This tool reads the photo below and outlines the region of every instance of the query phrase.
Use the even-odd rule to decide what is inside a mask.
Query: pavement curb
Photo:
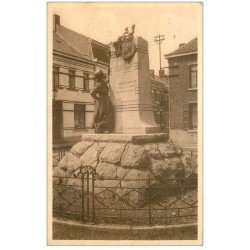
[[[68,220],[66,221],[59,219],[53,219],[53,231],[54,239],[63,239],[94,240],[118,240],[151,239],[149,240],[160,239],[164,240],[173,239],[195,239],[197,236],[198,227],[196,223],[185,224],[179,225],[155,226],[150,227],[146,226],[113,225],[103,224],[81,224],[81,223]]]

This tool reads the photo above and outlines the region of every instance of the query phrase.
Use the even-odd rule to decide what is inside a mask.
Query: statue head
[[[102,70],[96,70],[94,73],[94,80],[104,80],[105,79],[105,75]]]

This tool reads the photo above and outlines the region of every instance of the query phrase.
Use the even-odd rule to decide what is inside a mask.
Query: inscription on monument
[[[115,110],[115,118],[116,124],[115,133],[124,133],[129,134],[138,133],[142,134],[146,133],[155,133],[159,131],[159,127],[155,121],[152,108],[151,86],[150,84],[149,65],[148,54],[142,53],[140,49],[142,47],[147,49],[147,42],[140,37],[135,37],[133,41],[137,49],[136,53],[131,60],[127,61],[120,57],[115,56],[111,56],[111,62],[110,60],[111,70],[110,78],[111,96]],[[116,48],[111,46],[111,54],[114,55]]]
[[[135,79],[133,80],[123,81],[118,83],[118,90],[125,90],[129,89],[134,88],[136,87],[137,79]]]
[[[111,71],[117,72],[128,73],[134,70],[134,69],[138,69],[138,63],[134,62],[133,62],[129,64],[118,64],[113,67],[115,68],[111,68]]]

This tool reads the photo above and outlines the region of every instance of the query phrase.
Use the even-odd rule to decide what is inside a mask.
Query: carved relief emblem
[[[136,51],[136,47],[133,41],[127,41],[123,43],[122,48],[122,57],[124,60],[128,60],[132,57],[133,57]]]
[[[119,37],[116,42],[113,43],[113,45],[115,49],[115,56],[118,57],[122,56],[122,58],[126,61],[132,58],[134,55],[136,51],[136,47],[133,41],[134,36],[133,36],[135,29],[135,25],[132,25],[131,30],[130,32],[128,28],[125,29],[125,31],[122,36]]]

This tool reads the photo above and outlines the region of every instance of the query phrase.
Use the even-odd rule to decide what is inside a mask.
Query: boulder
[[[63,170],[68,172],[69,174],[69,176],[75,171],[82,166],[81,165],[80,159],[71,152],[68,152],[62,159],[58,164],[57,167],[58,167]]]
[[[152,158],[151,161],[151,168],[153,175],[157,178],[180,178],[184,177],[185,173],[185,169],[183,164],[180,158],[178,157],[174,157],[170,158],[166,158],[165,160],[157,160]]]
[[[125,187],[134,188],[138,188],[147,187],[148,185],[148,179],[154,179],[154,177],[151,172],[147,170],[143,171],[135,169],[131,169],[126,175],[123,180],[122,183],[122,187],[127,188]]]
[[[71,148],[71,152],[76,155],[81,156],[89,147],[93,145],[93,142],[84,141],[80,141],[82,142],[79,142],[76,144]]]
[[[167,170],[166,172],[167,167],[165,161],[163,160],[157,160],[152,158],[151,161],[151,170],[153,174],[156,178],[160,178],[164,176],[164,172],[166,176],[166,174]]]
[[[146,149],[151,157],[157,159],[161,159],[162,157],[160,152],[156,144],[152,143],[148,144],[145,144],[144,148]]]
[[[181,147],[177,145],[173,146],[175,147],[177,157],[178,156],[182,156],[183,155],[183,151],[182,147]]]
[[[116,175],[116,169],[117,169],[116,165],[115,165],[111,163],[99,162],[99,163],[96,168],[96,172],[98,175],[100,179],[114,179]]]
[[[148,168],[149,162],[149,157],[148,152],[144,147],[140,145],[128,144],[126,147],[121,159],[121,166],[127,168],[133,168],[137,169]]]
[[[94,169],[97,165],[99,160],[98,160],[100,149],[100,145],[99,147],[98,143],[95,143],[87,149],[80,158],[81,163],[83,167],[87,166],[94,167]]]
[[[54,168],[53,173],[53,185],[66,185],[67,183],[67,177],[69,177],[69,173],[66,171],[57,166],[57,167]]]
[[[126,175],[122,181],[121,182],[121,186],[120,188],[116,188],[116,193],[123,201],[128,203],[133,206],[135,206],[144,203],[147,199],[148,195],[147,190],[149,183],[148,179],[152,179],[154,178],[150,171],[142,171],[135,169],[131,169]]]
[[[166,158],[167,158],[171,157],[176,156],[176,151],[173,145],[169,143],[160,143],[156,145],[158,146],[158,147],[162,156]]]
[[[125,144],[126,143],[108,143],[104,148],[100,154],[99,159],[99,161],[111,163],[118,164],[121,160],[122,153],[124,152]]]
[[[124,179],[124,178],[126,175],[130,170],[131,169],[128,169],[121,167],[118,166],[117,168],[116,177],[118,179]]]
[[[185,176],[185,169],[184,165],[179,157],[172,157],[174,158],[169,158],[164,160],[167,165],[168,170],[169,168],[170,173],[169,178],[172,176],[174,176],[174,178],[184,178]]]

